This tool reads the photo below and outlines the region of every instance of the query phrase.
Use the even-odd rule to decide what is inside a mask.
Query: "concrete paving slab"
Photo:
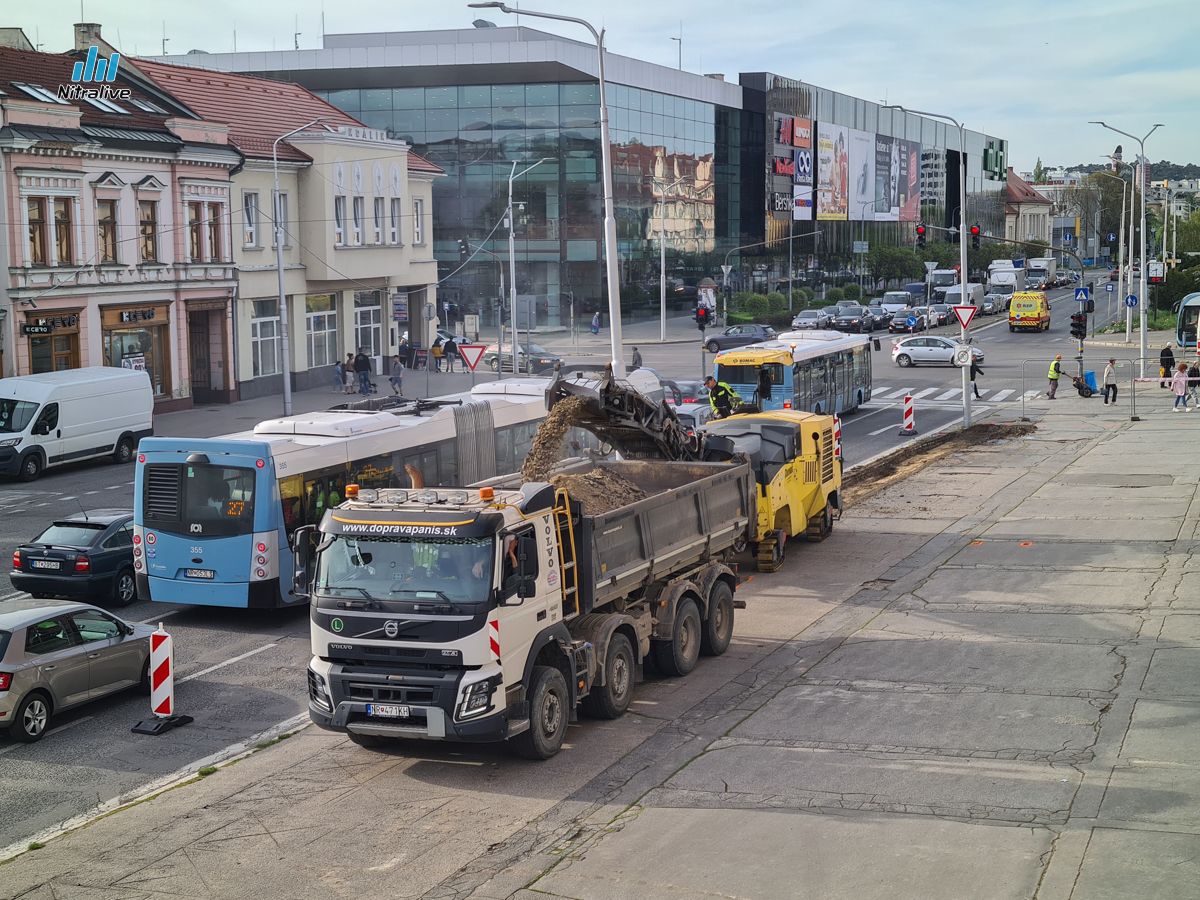
[[[745,745],[720,747],[706,753],[665,782],[663,791],[650,793],[644,805],[719,806],[763,805],[778,808],[818,808],[867,810],[1013,821],[1063,821],[1082,777],[1080,772],[1039,762],[971,759],[909,759],[881,755],[791,747]]]
[[[1200,614],[1172,614],[1164,617],[1158,636],[1158,641],[1166,643],[1189,644],[1200,646]]]
[[[990,641],[1035,640],[1042,642],[1078,642],[1096,645],[1122,643],[1136,639],[1143,619],[1135,615],[1116,613],[1072,614],[1050,613],[1029,613],[1014,615],[1010,613],[956,612],[884,611],[854,638],[886,639],[933,638],[944,640]]]
[[[1050,484],[1075,485],[1090,485],[1120,487],[1174,486],[1176,482],[1174,476],[1167,474],[1125,474],[1119,471],[1115,473],[1099,473],[1085,471],[1077,467],[1069,467],[1063,472],[1055,476]]]
[[[1173,541],[1178,538],[1181,524],[1178,519],[1162,518],[1150,518],[1133,521],[1123,518],[1116,518],[1099,515],[1094,516],[1044,519],[1033,518],[1005,519],[983,532],[985,539],[1010,539],[1025,541],[1059,540],[1065,543],[1070,539],[1085,537],[1090,541],[1158,542]]]
[[[1178,582],[1175,586],[1171,603],[1172,609],[1185,611],[1190,610],[1200,610],[1200,571],[1190,571],[1186,570],[1178,576]]]
[[[1028,569],[1020,570],[981,569],[973,568],[941,568],[912,592],[927,603],[948,604],[1021,604],[1035,606],[1072,607],[1082,609],[1122,608],[1135,609],[1145,607],[1149,593],[1161,575],[1161,571]]]
[[[1042,567],[1055,569],[1074,568],[1100,568],[1109,569],[1160,568],[1166,565],[1168,554],[1175,548],[1167,542],[1139,541],[1124,541],[1113,543],[1084,540],[1062,541],[1043,539],[1028,541],[1006,538],[984,539],[981,544],[967,546],[950,560],[950,565],[992,567],[1005,569]]]
[[[1111,492],[1105,491],[1106,497],[1097,496],[1098,492],[1090,489],[1086,508],[1080,506],[1077,487],[1067,492],[1068,496],[1044,497],[1040,492],[1024,502],[1005,516],[1002,521],[1036,518],[1089,519],[1107,518],[1130,519],[1181,519],[1187,512],[1192,502],[1190,497],[1180,498],[1179,492],[1172,489],[1169,497],[1160,497],[1150,500],[1139,492],[1137,496],[1111,496]]]
[[[858,689],[853,690],[813,685],[789,686],[730,733],[733,738],[839,749],[869,749],[1009,759],[1051,759],[1075,757],[1093,744],[1102,702],[1072,697],[1050,697],[985,691],[964,693]]]
[[[1037,643],[975,642],[917,639],[909,641],[871,640],[867,635],[861,640],[845,644],[807,673],[805,681],[828,684],[843,681],[887,682],[907,685],[930,684],[999,688],[1042,694],[1108,693],[1115,688],[1124,663],[1109,647],[1058,643]]]
[[[581,900],[645,900],[650,897],[733,898],[740,900],[892,900],[898,897],[919,897],[923,900],[1015,900],[1032,896],[1040,874],[1039,856],[1050,849],[1051,833],[1042,829],[989,827],[909,817],[860,815],[836,816],[754,810],[650,809],[620,829],[597,840],[581,859],[566,860],[536,883],[536,890]]]
[[[1200,836],[1162,831],[1139,831],[1110,828],[1094,828],[1079,876],[1071,896],[1073,900],[1127,900],[1134,897],[1158,900],[1194,900],[1200,879]]]
[[[1200,649],[1186,648],[1155,649],[1148,671],[1142,685],[1142,691],[1146,693],[1180,697],[1195,696],[1200,697]]]
[[[1100,811],[1100,818],[1119,821],[1153,823],[1200,829],[1200,769],[1190,766],[1147,765],[1135,767],[1117,767],[1111,774]]]
[[[1087,508],[1091,509],[1094,504],[1115,501],[1130,507],[1156,507],[1159,502],[1177,502],[1186,504],[1191,501],[1190,494],[1171,483],[1153,486],[1136,487],[1073,482],[1065,483],[1054,481],[1041,486],[1024,502],[1054,502],[1061,511],[1063,504],[1071,504],[1071,508],[1079,506],[1079,494],[1081,487],[1085,489],[1089,499]]]
[[[1119,755],[1126,759],[1152,760],[1190,765],[1196,763],[1196,736],[1200,727],[1200,702],[1186,701],[1162,701],[1142,698],[1137,700],[1129,729]]]

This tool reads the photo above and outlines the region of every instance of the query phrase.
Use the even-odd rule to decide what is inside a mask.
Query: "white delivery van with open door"
[[[133,462],[139,439],[153,434],[153,391],[147,372],[113,367],[90,367],[0,379],[0,475],[15,475],[26,481],[34,481],[47,467],[108,456],[118,463]]]

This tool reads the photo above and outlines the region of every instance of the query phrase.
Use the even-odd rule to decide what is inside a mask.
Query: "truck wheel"
[[[677,677],[687,675],[694,669],[699,657],[701,629],[701,623],[697,605],[690,596],[681,600],[677,606],[671,640],[653,642],[653,649],[657,666],[665,675]]]
[[[377,749],[386,745],[389,740],[377,735],[362,734],[350,732],[347,735],[351,742],[361,747],[371,749]]]
[[[582,702],[585,713],[595,718],[618,719],[628,708],[631,702],[634,680],[634,654],[628,638],[623,634],[618,633],[613,635],[609,643],[607,657],[604,664],[605,684],[594,688]]]
[[[727,582],[719,580],[714,584],[709,596],[708,616],[704,622],[701,634],[701,653],[710,656],[719,656],[726,651],[731,641],[734,618],[734,599],[733,592]]]
[[[561,748],[565,738],[569,716],[569,694],[566,682],[562,674],[557,668],[546,666],[536,666],[533,670],[529,692],[530,702],[530,728],[512,739],[514,750],[521,757],[534,760],[545,760],[555,755]]]

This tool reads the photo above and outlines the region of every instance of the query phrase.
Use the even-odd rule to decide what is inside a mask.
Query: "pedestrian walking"
[[[1061,372],[1061,365],[1062,355],[1057,355],[1055,359],[1051,364],[1048,374],[1049,385],[1047,395],[1050,400],[1056,399],[1056,392]]]
[[[357,355],[353,359],[353,370],[357,374],[359,385],[359,389],[363,396],[369,396],[371,389],[370,379],[371,369],[370,361],[364,352],[362,348],[360,348]]]
[[[976,382],[976,374],[983,374],[983,370],[978,364],[973,355],[969,373],[969,379],[973,392],[974,399],[980,399],[980,394]]]
[[[1198,396],[1198,390],[1200,390],[1200,363],[1194,360],[1188,371],[1188,386],[1189,384],[1188,396],[1194,405],[1200,402],[1200,396]]]
[[[1115,359],[1111,357],[1103,373],[1104,397],[1104,404],[1108,405],[1110,401],[1110,392],[1111,394],[1111,401],[1114,406],[1117,401],[1117,394],[1118,388]]]
[[[598,311],[593,316],[591,327],[591,333],[598,334],[600,329],[600,315]]]
[[[1164,347],[1160,353],[1160,388],[1168,388],[1168,380],[1173,378],[1173,374],[1176,368],[1175,359],[1169,343]]]
[[[409,362],[410,346],[408,343],[407,337],[402,338],[398,348],[398,354],[402,365],[409,368]]]
[[[1171,379],[1170,385],[1175,395],[1175,399],[1172,412],[1178,412],[1181,405],[1184,412],[1191,411],[1187,404],[1188,380],[1186,363],[1179,363],[1176,370]]]
[[[334,364],[334,370],[335,386],[333,390],[334,393],[341,393],[344,389],[344,370],[340,359]]]
[[[394,395],[403,397],[402,383],[404,364],[398,352],[393,358],[390,381],[393,388]]]
[[[643,361],[641,355],[636,347],[633,347],[631,361],[632,368],[639,368],[643,366]]]
[[[344,383],[343,394],[353,394],[354,390],[355,376],[353,364],[353,353],[347,353],[346,359],[342,366],[344,375],[343,383]]]
[[[447,372],[453,373],[454,369],[454,364],[457,354],[457,340],[452,336],[445,341],[443,345],[443,358],[446,363]]]

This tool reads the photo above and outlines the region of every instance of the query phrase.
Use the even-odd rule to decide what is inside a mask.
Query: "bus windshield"
[[[784,380],[784,366],[780,363],[765,363],[760,366],[750,365],[732,365],[718,364],[717,381],[732,385],[756,386],[758,382],[760,368],[764,369],[770,374],[773,384],[777,386],[782,385]]]
[[[494,545],[493,538],[416,540],[339,536],[319,554],[315,584],[315,593],[348,598],[424,600],[476,605],[488,602],[492,580]]]

